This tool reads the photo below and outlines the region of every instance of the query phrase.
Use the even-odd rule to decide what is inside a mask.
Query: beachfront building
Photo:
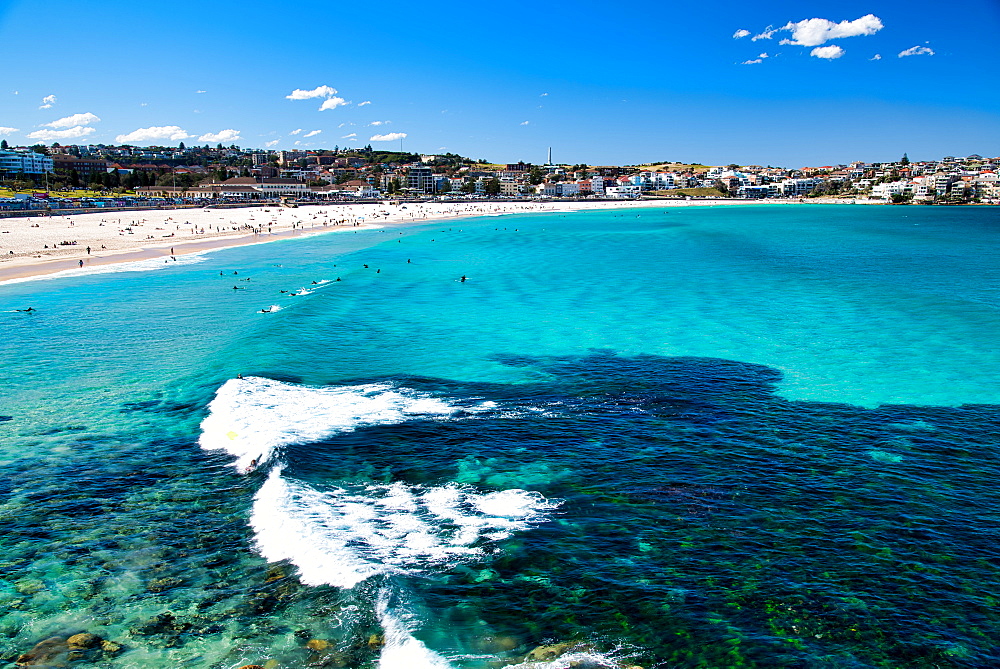
[[[435,193],[435,178],[432,168],[416,164],[409,167],[406,175],[405,188],[418,193],[431,194]]]
[[[31,151],[0,151],[0,172],[9,176],[21,173],[28,174],[40,174],[54,172],[53,159],[47,156]]]

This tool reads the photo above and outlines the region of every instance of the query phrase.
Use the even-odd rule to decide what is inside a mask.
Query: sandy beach
[[[643,200],[639,201],[606,201],[530,202],[516,201],[354,204],[350,203],[327,203],[290,208],[275,205],[230,209],[191,209],[108,212],[42,217],[0,219],[0,282],[55,273],[67,270],[163,257],[167,259],[187,254],[240,245],[263,243],[292,237],[389,225],[415,224],[432,220],[462,217],[603,209],[754,204],[752,200]]]

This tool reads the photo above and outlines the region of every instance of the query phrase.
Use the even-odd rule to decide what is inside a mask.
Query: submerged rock
[[[38,643],[29,651],[19,656],[14,663],[19,667],[61,667],[66,665],[69,648],[66,638],[59,636],[53,636]]]
[[[332,643],[326,640],[320,639],[313,639],[306,643],[307,648],[318,652],[326,650],[332,647]]]
[[[122,645],[112,641],[106,640],[102,640],[100,644],[102,651],[108,654],[112,655],[116,654],[122,650]]]
[[[368,648],[375,650],[381,648],[385,643],[383,635],[375,634],[371,634],[368,639],[367,644]]]
[[[103,640],[99,636],[88,633],[78,633],[67,638],[67,644],[70,649],[77,650],[94,648],[102,644]]]
[[[182,579],[174,577],[165,577],[154,579],[147,584],[147,590],[154,593],[158,593],[180,585],[183,583]]]
[[[595,650],[592,645],[582,642],[562,642],[564,643],[553,644],[537,647],[527,654],[525,661],[550,661],[572,652],[587,652]]]

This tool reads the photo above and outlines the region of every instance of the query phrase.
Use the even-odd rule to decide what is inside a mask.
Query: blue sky
[[[651,3],[594,1],[382,3],[301,0],[294,3],[179,0],[171,3],[48,1],[0,0],[0,44],[7,63],[0,81],[0,134],[11,143],[118,143],[151,144],[204,143],[287,149],[361,145],[396,148],[425,153],[448,151],[499,162],[544,162],[549,145],[556,163],[631,164],[663,160],[796,166],[897,159],[906,151],[912,160],[966,154],[1000,155],[1000,73],[995,63],[1000,19],[999,0],[970,0],[956,7],[927,2],[777,2]]]

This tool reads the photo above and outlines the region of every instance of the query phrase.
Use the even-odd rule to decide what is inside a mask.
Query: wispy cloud
[[[379,126],[389,124],[391,123],[391,121],[385,120],[386,121],[376,120],[378,121],[373,121],[368,124],[370,126]]]
[[[329,110],[334,109],[340,106],[345,106],[351,104],[343,98],[339,97],[330,97],[321,104],[319,111]]]
[[[840,46],[834,45],[829,45],[827,46],[817,47],[811,50],[810,55],[816,57],[830,60],[839,58],[844,55],[845,51]]]
[[[69,139],[77,138],[85,136],[95,132],[95,128],[83,126],[77,126],[62,130],[39,130],[28,134],[27,138],[46,141]]]
[[[272,140],[265,143],[266,148],[267,147],[271,147],[276,146],[279,142],[281,140]]]
[[[311,90],[301,89],[294,89],[291,94],[284,97],[290,100],[301,100],[325,97],[332,97],[339,92],[330,86],[323,85]]]
[[[549,96],[549,93],[547,92],[540,94],[540,97],[544,97]]]
[[[357,107],[361,107],[366,106],[371,104],[371,101],[364,101],[357,104]]]
[[[240,131],[233,129],[220,130],[218,133],[207,133],[198,137],[198,141],[203,142],[221,143],[235,141],[240,139]]]
[[[377,134],[371,137],[369,141],[392,141],[406,138],[408,133],[396,132],[395,133],[381,134]]]
[[[773,34],[779,30],[769,25],[765,30],[751,38],[752,41],[757,41],[763,39],[772,39]]]
[[[354,133],[349,133],[349,134],[342,136],[341,139],[345,139],[356,138],[358,134]]]
[[[116,136],[115,141],[120,144],[124,144],[136,142],[146,142],[156,140],[182,140],[191,137],[188,133],[178,126],[154,126],[146,128],[140,128],[126,134]]]
[[[48,95],[43,98],[39,109],[46,109],[51,108],[55,104],[57,99],[55,95]]]
[[[18,128],[0,126],[0,135],[8,135],[18,131]]]
[[[207,92],[206,90],[196,90],[195,93],[198,94],[203,94]]]
[[[750,35],[752,33],[748,30],[744,29],[741,29],[736,31],[733,35],[733,39],[739,39]]]
[[[856,36],[873,35],[884,27],[882,21],[871,13],[852,21],[843,21],[839,23],[820,18],[814,18],[796,22],[789,22],[779,30],[792,32],[792,39],[784,39],[780,43],[802,46],[819,46],[830,40]]]
[[[98,122],[101,120],[98,116],[88,112],[89,113],[83,113],[71,115],[43,125],[52,128],[66,128],[74,126],[87,125]]]
[[[305,138],[312,137],[322,133],[322,130],[313,130],[302,136]]]
[[[297,135],[303,132],[303,128],[299,128],[295,130],[290,132],[289,135]]]
[[[757,59],[747,60],[740,63],[741,65],[745,65],[758,64],[762,62],[762,59],[758,58]]]
[[[520,123],[521,126],[525,126],[530,124],[530,121],[526,120]]]
[[[915,46],[898,53],[899,58],[918,55],[935,55],[935,52],[931,48],[922,46]]]
[[[870,59],[868,60],[873,61],[881,60],[882,58],[880,54],[876,54]]]

